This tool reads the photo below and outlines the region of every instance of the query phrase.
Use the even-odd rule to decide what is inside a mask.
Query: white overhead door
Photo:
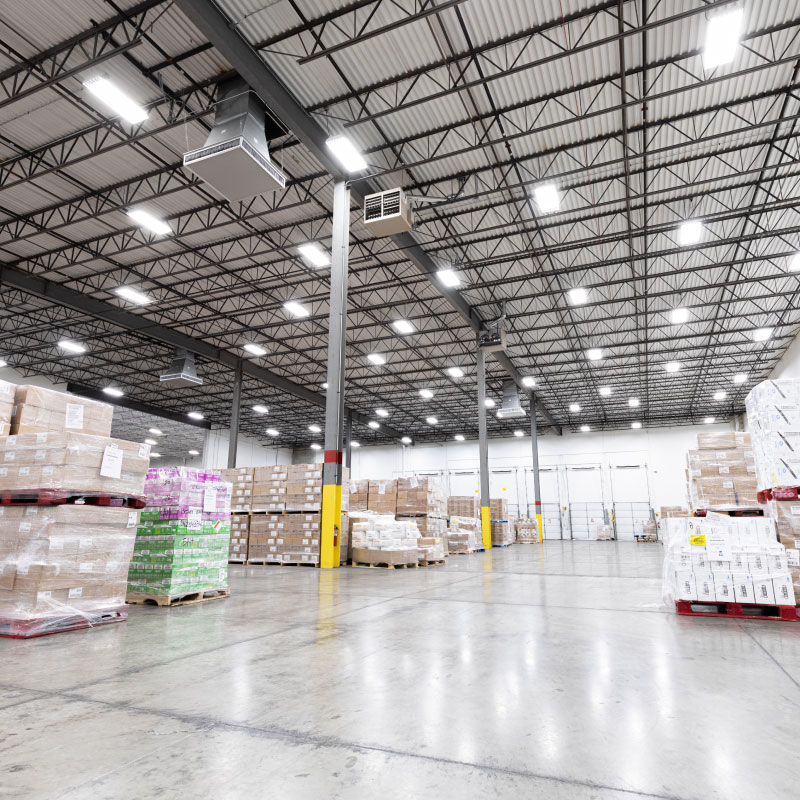
[[[542,508],[541,507],[543,539],[559,539],[563,538],[558,468],[554,466],[540,467],[539,474]],[[532,469],[526,469],[525,476],[528,504],[527,502],[528,516],[533,518],[536,513]]]
[[[449,474],[449,479],[448,494],[452,496],[465,496],[479,498],[480,483],[479,472],[476,470],[452,470]]]
[[[635,536],[643,534],[643,527],[650,516],[650,504],[646,465],[623,465],[610,467],[614,515],[614,521],[617,539],[633,541]]]
[[[490,469],[490,498],[495,499],[505,499],[507,502],[509,516],[518,517],[525,509],[520,507],[518,491],[517,469],[513,468],[506,469]]]
[[[593,465],[567,466],[567,484],[569,500],[570,525],[573,539],[597,539],[597,527],[603,524],[603,501],[602,476],[600,464]]]

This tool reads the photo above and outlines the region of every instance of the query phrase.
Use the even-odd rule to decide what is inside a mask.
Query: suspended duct
[[[174,388],[180,388],[197,386],[202,385],[203,379],[197,376],[194,354],[183,350],[177,350],[166,373],[160,376],[160,380],[161,384]]]
[[[509,419],[523,417],[527,415],[520,403],[517,384],[512,380],[508,380],[503,382],[503,398],[501,407],[497,412],[498,419]]]

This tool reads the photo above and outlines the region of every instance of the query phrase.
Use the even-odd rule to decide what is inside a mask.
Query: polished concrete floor
[[[229,600],[173,609],[132,607],[128,624],[25,641],[0,640],[0,798],[115,800],[339,798],[365,800],[528,798],[567,800],[658,798],[770,800],[800,796],[800,624],[678,618],[660,603],[660,545],[630,543],[550,542],[449,558],[446,567],[391,572],[349,568],[325,573],[307,568],[233,567]]]

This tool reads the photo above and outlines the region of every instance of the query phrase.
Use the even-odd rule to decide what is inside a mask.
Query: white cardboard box
[[[754,577],[753,582],[753,588],[754,602],[761,604],[775,604],[775,597],[772,577]]]
[[[709,573],[701,574],[695,572],[695,581],[698,601],[703,602],[715,601],[715,584],[713,574]]]
[[[718,602],[734,602],[735,600],[733,583],[731,574],[714,573],[715,599]]]
[[[693,552],[691,558],[691,570],[697,575],[703,574],[709,572],[709,565],[708,558],[705,552]]]
[[[773,576],[772,578],[775,601],[778,605],[787,605],[794,606],[796,602],[791,577],[788,573],[781,576]]]
[[[686,600],[697,600],[697,590],[695,576],[691,571],[685,570],[675,570],[676,590],[676,595],[677,599]]]
[[[734,590],[734,598],[736,602],[747,603],[753,603],[753,577],[745,573],[733,573],[732,578]]]
[[[727,575],[731,574],[731,560],[713,560],[709,562],[711,572],[715,574],[720,573]]]
[[[768,558],[766,554],[763,553],[747,554],[748,572],[755,578],[761,576],[765,576],[769,575],[768,563]]]

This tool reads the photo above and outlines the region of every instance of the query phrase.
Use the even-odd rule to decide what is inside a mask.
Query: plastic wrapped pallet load
[[[369,480],[351,480],[349,483],[349,510],[352,512],[364,512],[368,510],[368,502]]]
[[[387,479],[385,480],[370,480],[368,490],[368,510],[380,515],[397,514],[397,480],[393,479]]]
[[[419,549],[418,545],[419,535],[418,528],[413,520],[396,520],[394,515],[385,515],[375,514],[365,520],[352,523],[353,564],[395,566],[417,564],[419,559]]]
[[[231,509],[232,513],[247,513],[251,510],[251,506],[253,494],[254,472],[253,467],[240,467],[220,470],[220,474],[223,480],[232,484],[232,496]]]
[[[538,521],[534,518],[524,518],[522,517],[515,520],[515,538],[517,542],[524,543],[539,543],[539,534]]]
[[[449,517],[472,518],[479,516],[479,501],[477,495],[459,496],[461,495],[452,495],[447,498],[447,509]]]
[[[466,553],[475,552],[482,544],[480,528],[480,520],[473,516],[466,517],[450,516],[447,534],[447,549],[450,554]]]
[[[687,482],[690,507],[696,510],[735,510],[745,508],[756,508],[758,504],[755,460],[749,434],[732,431],[698,434],[698,447],[687,452]]]
[[[8,435],[10,430],[14,404],[16,385],[10,383],[5,381],[0,381],[0,437]]]
[[[11,421],[11,433],[44,433],[52,431],[71,431],[100,436],[110,437],[114,407],[109,404],[44,388],[27,385],[18,385],[16,389]]]
[[[250,519],[250,528],[248,552],[248,562],[253,563],[266,563],[319,564],[321,515],[316,513],[303,513],[252,515]]]

